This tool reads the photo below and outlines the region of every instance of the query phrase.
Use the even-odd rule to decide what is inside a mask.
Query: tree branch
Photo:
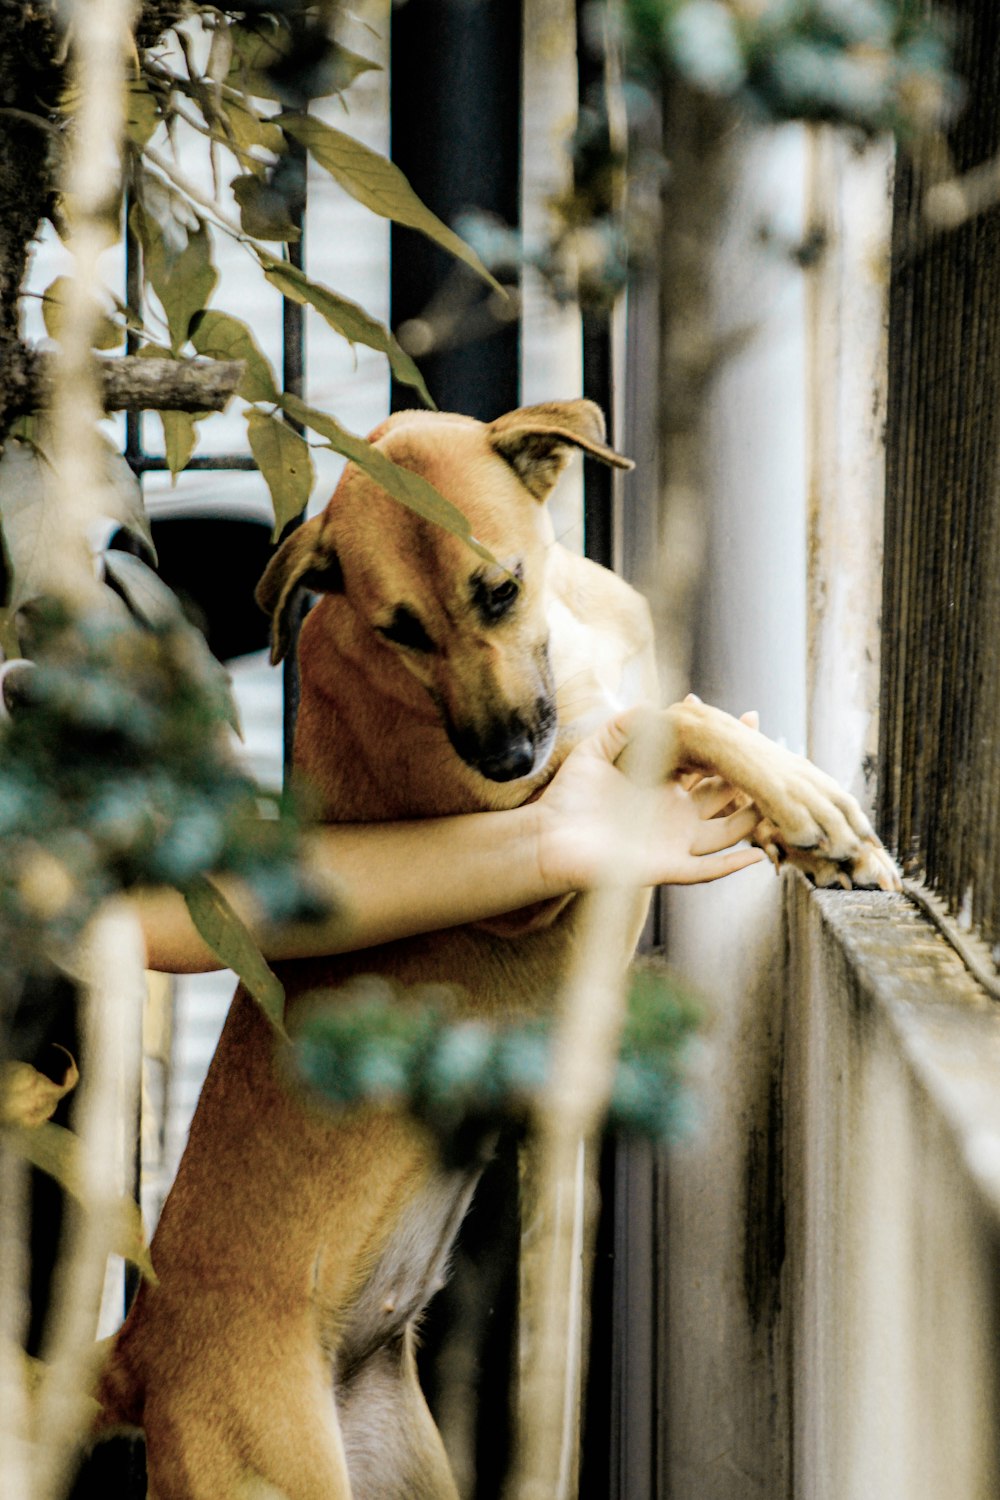
[[[218,411],[223,409],[234,393],[244,371],[244,361],[196,360],[181,361],[126,356],[96,361],[100,371],[102,404],[106,410],[145,410]],[[11,414],[22,415],[47,405],[51,394],[51,356],[24,349],[21,376],[11,394]]]

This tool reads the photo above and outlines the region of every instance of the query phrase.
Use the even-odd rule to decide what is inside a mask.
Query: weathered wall
[[[665,1165],[669,1361],[661,1493],[680,1500],[975,1500],[999,1494],[997,1417],[997,1210],[1000,1194],[1000,1020],[948,946],[902,896],[810,892],[759,869],[717,887],[675,893],[669,908],[672,958],[714,1006],[699,1071],[697,1126]],[[765,731],[810,754],[867,800],[877,709],[889,160],[883,151],[855,158],[842,143],[791,133],[749,146],[718,270],[721,333],[749,330],[712,391],[707,575],[696,690],[733,711],[758,706]],[[825,248],[806,273],[773,259],[776,239],[817,243]],[[771,222],[771,262],[754,230]]]
[[[775,926],[761,921],[744,952],[750,982],[739,1007],[720,1015],[709,1042],[712,1069],[703,1081],[703,1126],[673,1155],[670,1168],[672,1261],[669,1485],[674,1500],[992,1500],[1000,1491],[1000,1093],[1000,1014],[967,973],[957,955],[903,896],[812,891],[797,877],[785,877],[784,906]]]
[[[786,961],[778,887],[766,874],[767,885],[699,894],[689,936],[712,941],[713,963],[699,966],[699,981],[720,999],[703,1049],[690,1136],[671,1153],[666,1173],[668,1211],[668,1413],[663,1494],[675,1500],[777,1500],[787,1492],[791,1438],[787,1369],[790,1354],[785,1313],[785,1213],[781,987]],[[715,920],[709,933],[703,920],[711,903]]]
[[[903,896],[814,894],[799,880],[790,885],[787,902],[791,960],[785,997],[785,1058],[780,1090],[785,1103],[784,1192],[788,1238],[782,1293],[791,1351],[789,1367],[794,1437],[791,1495],[810,1500],[986,1500],[1000,1492],[998,1465],[998,1280],[1000,1239],[994,1167],[974,1159],[981,1130],[1000,1125],[1000,1104],[983,1114],[976,1094],[992,1092],[1000,1055],[1000,1014],[972,980],[955,954]]]

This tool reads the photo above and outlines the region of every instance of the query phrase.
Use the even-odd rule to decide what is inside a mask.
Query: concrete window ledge
[[[849,893],[812,892],[826,941],[839,945],[849,971],[852,994],[859,1003],[880,1014],[892,1033],[918,1087],[926,1093],[929,1106],[953,1132],[957,1151],[992,1212],[1000,1218],[1000,1006],[974,979],[954,949],[907,897],[857,891]]]
[[[766,1324],[755,1344],[774,1392],[771,1473],[741,1492],[824,1500],[995,1500],[1000,1490],[1000,1008],[976,983],[952,948],[905,896],[812,891],[797,877],[786,883],[787,941],[782,1023],[774,1038],[769,1170],[776,1179],[763,1198],[767,1223],[747,1226],[746,1264],[752,1268],[758,1236],[770,1250],[771,1295],[748,1300],[748,1316]]]

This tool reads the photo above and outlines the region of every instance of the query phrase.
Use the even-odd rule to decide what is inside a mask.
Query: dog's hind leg
[[[374,1352],[343,1383],[338,1393],[338,1410],[352,1486],[353,1500],[459,1500],[459,1494],[439,1432],[429,1411],[417,1377],[411,1329],[398,1340]]]

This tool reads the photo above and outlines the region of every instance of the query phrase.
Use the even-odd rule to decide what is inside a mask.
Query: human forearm
[[[305,840],[305,859],[319,887],[330,896],[331,916],[317,923],[272,927],[263,922],[246,890],[224,880],[219,883],[270,959],[287,959],[356,950],[402,937],[495,916],[559,893],[543,875],[540,848],[544,822],[535,803],[510,811],[381,825],[332,825],[312,830]],[[148,967],[169,972],[195,972],[222,967],[195,929],[181,896],[170,890],[139,892],[134,903],[146,936]]]
[[[317,883],[330,893],[332,916],[320,923],[276,929],[263,923],[246,890],[219,882],[270,959],[288,959],[350,951],[428,931],[492,918],[538,902],[611,881],[637,886],[711,881],[762,859],[760,851],[736,846],[751,833],[759,814],[743,806],[731,816],[721,816],[733,792],[708,777],[690,791],[674,779],[655,786],[636,785],[614,764],[629,740],[631,718],[627,714],[576,747],[538,800],[513,810],[392,824],[330,825],[313,830],[306,839],[306,857]],[[178,893],[158,890],[135,898],[146,935],[149,967],[177,973],[219,968],[219,961],[199,936]]]

